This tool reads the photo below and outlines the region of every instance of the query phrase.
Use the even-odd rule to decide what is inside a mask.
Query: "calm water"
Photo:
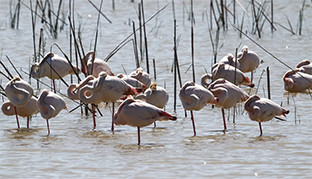
[[[102,177],[139,178],[155,177],[167,178],[190,177],[248,178],[252,177],[271,178],[307,178],[312,175],[312,131],[311,112],[312,108],[311,97],[307,94],[300,94],[293,96],[286,94],[283,88],[282,76],[288,69],[263,51],[245,37],[240,38],[230,25],[228,32],[221,31],[219,59],[228,53],[235,53],[235,48],[241,44],[256,52],[264,62],[256,71],[254,80],[257,85],[260,80],[258,94],[263,97],[267,96],[266,74],[259,78],[263,70],[269,65],[271,72],[271,98],[277,103],[290,110],[285,123],[275,120],[262,124],[264,135],[259,137],[258,123],[249,120],[248,116],[239,105],[235,124],[232,123],[233,113],[231,109],[228,125],[229,130],[225,134],[221,132],[223,128],[221,110],[208,106],[194,114],[198,136],[194,137],[190,117],[184,117],[184,111],[178,99],[177,113],[173,112],[173,75],[170,71],[173,57],[173,20],[171,1],[145,1],[146,19],[168,3],[168,7],[147,25],[150,59],[156,59],[157,83],[167,88],[171,95],[165,110],[176,115],[179,119],[174,122],[158,122],[155,130],[151,126],[141,129],[141,145],[137,146],[137,128],[126,126],[117,126],[114,134],[110,132],[111,117],[111,106],[99,105],[104,117],[97,117],[97,131],[92,131],[92,117],[81,116],[80,109],[70,113],[64,110],[56,117],[50,120],[51,134],[48,138],[45,120],[39,114],[32,118],[30,131],[23,129],[17,132],[15,116],[0,116],[0,178],[41,178],[45,177],[64,178],[98,178]],[[0,36],[1,60],[9,66],[5,56],[9,56],[20,71],[29,71],[29,62],[32,58],[33,51],[31,21],[30,11],[23,5],[21,9],[21,18],[19,30],[9,29],[9,2],[2,0],[0,6]],[[277,31],[272,34],[267,23],[264,27],[264,33],[261,39],[251,35],[259,43],[290,66],[294,67],[301,60],[312,56],[311,45],[311,6],[304,13],[303,36],[292,35],[279,26]],[[116,4],[116,10],[112,12],[111,1],[104,3],[103,12],[114,22],[110,25],[102,16],[101,18],[97,57],[104,58],[133,30],[129,23],[133,20],[137,23],[136,12],[137,4],[119,0]],[[205,17],[205,11],[210,9],[207,1],[195,2],[195,54],[196,82],[211,67],[212,49]],[[190,3],[176,2],[177,33],[180,37],[178,52],[181,68],[183,83],[192,79],[189,69],[191,60],[190,33],[190,24],[182,9],[190,9]],[[82,40],[87,51],[93,46],[96,26],[97,12],[87,1],[76,1],[76,25],[82,25]],[[274,1],[274,17],[276,21],[288,27],[286,14],[296,30],[301,2]],[[108,62],[115,74],[134,71],[135,65],[132,45],[128,44],[114,56]],[[58,43],[66,53],[69,53],[68,25],[59,35],[59,39],[53,41],[46,32],[46,51],[49,51],[50,45],[54,42]],[[251,26],[251,17],[246,17],[244,28],[250,32]],[[61,93],[66,94],[66,86],[58,81],[57,86]],[[77,107],[75,103],[66,98],[68,110]],[[36,28],[36,43],[41,25],[38,21]],[[21,127],[26,127],[26,119],[20,118]],[[2,77],[2,87],[8,82]],[[252,94],[257,91],[245,89]],[[37,87],[32,79],[32,87]],[[27,74],[23,73],[24,78],[27,79]],[[49,84],[50,80],[42,79]],[[242,11],[238,6],[238,14]],[[145,68],[145,63],[140,64]],[[69,82],[69,77],[64,78]],[[55,48],[54,52],[59,53]]]

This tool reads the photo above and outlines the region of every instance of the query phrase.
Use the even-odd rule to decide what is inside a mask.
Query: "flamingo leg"
[[[52,79],[54,93],[56,93],[55,82],[54,78],[53,81]]]
[[[93,130],[96,128],[96,124],[95,113],[94,104],[91,104],[92,108],[93,120],[94,125]]]
[[[224,131],[228,128],[226,126],[225,115],[223,107],[221,110],[222,112],[223,119],[224,127]]]
[[[140,127],[139,126],[137,127],[138,133],[138,145],[140,145]]]
[[[261,122],[259,122],[260,134],[261,137],[262,135],[262,129]]]
[[[190,114],[191,112],[191,117],[193,128],[194,136],[196,136],[195,122],[194,121],[193,112],[191,109]]]
[[[112,124],[111,129],[114,134],[114,101],[112,104]]]
[[[15,113],[17,125],[18,129],[20,129],[20,126],[17,113],[17,108],[14,106]]]
[[[154,123],[154,128],[156,128],[156,120]]]
[[[48,119],[46,119],[48,132],[47,136],[51,135],[50,134],[49,122]]]
[[[27,116],[27,129],[29,129],[29,124],[30,120],[29,116]]]
[[[253,71],[251,71],[251,84],[253,81]]]

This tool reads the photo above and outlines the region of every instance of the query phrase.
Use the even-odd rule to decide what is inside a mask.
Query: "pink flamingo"
[[[105,71],[108,75],[113,76],[115,76],[114,75],[111,70],[108,64],[103,60],[96,58],[95,59],[95,54],[93,51],[89,51],[91,52],[88,52],[82,60],[81,59],[83,65],[82,66],[82,70],[84,74],[91,74],[96,77],[101,73],[99,72]],[[93,65],[93,69],[92,66],[92,64]],[[91,55],[91,60],[90,58]],[[92,67],[92,71],[91,70]]]
[[[307,59],[303,60],[296,66],[296,68],[297,70],[301,72],[307,73],[311,75],[312,75],[312,66],[311,62]]]
[[[151,81],[149,74],[145,72],[142,71],[144,70],[140,67],[135,70],[137,71],[131,72],[129,76],[138,80],[144,84],[144,85],[148,87],[149,85],[150,87]]]
[[[159,121],[166,120],[174,120],[178,119],[176,117],[169,114],[163,110],[155,106],[140,100],[135,100],[131,98],[128,98],[120,105],[115,115],[114,116],[114,123],[117,125],[129,125],[135,127],[137,127],[138,133],[138,145],[140,145],[140,128],[143,127],[147,126],[151,124],[157,120]]]
[[[90,75],[88,76],[78,84],[72,84],[68,87],[67,94],[70,99],[75,100],[80,100],[79,95],[79,91],[83,86],[87,85],[92,86],[96,79],[93,75]],[[94,126],[93,129],[97,128],[96,127],[95,112],[94,107],[95,109],[95,104],[91,104],[92,108],[93,122]]]
[[[27,104],[31,98],[33,94],[33,90],[31,86],[25,81],[18,77],[14,77],[13,79],[6,84],[5,90],[5,94],[7,98],[8,98],[10,102],[14,107],[14,109],[16,117],[17,125],[18,129],[20,129],[19,121],[18,119],[17,108],[21,107]]]
[[[306,73],[290,70],[286,72],[283,77],[284,85],[284,89],[289,92],[304,92],[308,89],[311,89],[312,87],[312,75]]]
[[[73,66],[73,69],[66,59],[55,54],[51,52],[47,53],[44,57],[40,62],[41,63],[35,63],[31,68],[30,74],[33,78],[38,79],[46,76],[47,77],[51,79],[52,79],[53,84],[54,92],[56,92],[55,85],[55,79],[60,79],[69,74],[81,73],[79,69]]]
[[[167,103],[169,98],[169,94],[168,94],[167,90],[159,86],[157,86],[157,82],[156,84],[155,82],[151,84],[150,88],[146,90],[143,94],[139,94],[136,96],[136,100],[137,99],[143,100],[150,104],[154,105],[159,108],[164,108]],[[156,122],[154,122],[154,127],[156,127]]]
[[[286,117],[286,113],[287,115],[289,112],[289,110],[287,110],[281,107],[277,104],[270,100],[265,98],[260,98],[259,96],[255,95],[253,95],[247,100],[244,106],[249,115],[249,118],[253,121],[255,121],[259,123],[260,132],[260,136],[262,136],[262,131],[261,122],[264,122],[269,121],[274,117],[278,115],[282,115]]]
[[[66,109],[67,110],[65,102],[63,98],[56,94],[51,92],[48,91],[50,90],[44,89],[41,93],[39,97],[37,102],[37,106],[40,112],[41,116],[45,119],[46,119],[48,132],[48,136],[50,135],[50,131],[49,124],[48,120],[53,117],[57,116],[62,109]]]
[[[238,103],[240,103],[246,101],[249,97],[247,93],[232,83],[224,79],[220,78],[215,81],[208,86],[208,90],[210,90],[217,99],[217,101],[216,106],[221,108],[223,119],[224,127],[224,131],[227,129],[226,124],[224,112],[224,109],[228,109],[233,107]]]
[[[114,102],[116,101],[125,95],[136,95],[137,93],[135,89],[120,78],[114,76],[110,76],[105,72],[101,72],[98,78],[96,78],[92,84],[93,85],[85,85],[81,87],[78,93],[79,99],[85,103],[90,104],[98,104],[102,102],[111,102],[113,103],[112,108],[113,108],[112,113],[112,131],[114,131],[113,114],[114,116]]]
[[[193,110],[198,111],[202,109],[203,107],[207,105],[207,103],[214,104],[216,103],[216,99],[212,93],[210,91],[203,87],[194,83],[194,82],[189,81],[184,84],[180,90],[179,96],[183,106],[185,110],[190,110],[191,114],[191,120],[192,120],[194,136],[196,136],[196,132],[194,119],[193,114]]]
[[[2,112],[6,115],[10,116],[12,115],[16,115],[16,114],[22,117],[27,117],[27,129],[29,129],[29,121],[31,116],[39,112],[39,110],[36,105],[37,101],[38,100],[34,97],[31,97],[29,101],[24,105],[19,107],[15,107],[11,102],[7,102],[3,103],[2,108],[1,106]]]
[[[237,68],[236,70],[233,66],[226,64],[220,63],[219,65],[218,63],[213,66],[212,74],[207,73],[201,77],[201,82],[202,86],[207,87],[209,85],[207,81],[210,80],[214,81],[220,78],[223,78],[235,84],[240,85],[240,84],[243,85],[248,86],[252,88],[254,87],[254,85],[247,76],[245,76],[243,72],[242,72]],[[234,83],[234,81],[235,77],[236,79]],[[236,78],[235,76],[236,74]]]

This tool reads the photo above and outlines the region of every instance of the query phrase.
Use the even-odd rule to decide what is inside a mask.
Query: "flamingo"
[[[16,118],[18,130],[20,127],[17,112],[17,108],[21,107],[27,104],[31,98],[33,94],[33,90],[31,86],[27,82],[23,80],[19,77],[15,77],[7,83],[4,91],[6,96],[14,107]]]
[[[296,66],[296,68],[297,70],[308,74],[312,75],[312,66],[311,62],[307,59],[303,60]]]
[[[185,110],[190,110],[191,114],[191,120],[192,120],[194,136],[196,136],[196,132],[194,119],[193,114],[193,110],[198,111],[202,109],[207,103],[214,104],[216,103],[216,99],[212,93],[210,91],[203,87],[194,83],[194,82],[189,81],[184,84],[180,90],[179,96],[183,106]]]
[[[140,128],[143,127],[147,126],[151,124],[157,120],[159,121],[166,120],[174,120],[178,119],[176,117],[169,114],[163,110],[155,106],[140,100],[135,100],[131,98],[127,98],[119,107],[115,115],[114,116],[114,123],[117,125],[129,125],[135,127],[137,127],[138,135],[138,145],[140,145]]]
[[[157,82],[156,84],[155,82],[151,84],[150,88],[145,91],[144,94],[139,94],[136,96],[136,100],[137,99],[143,100],[150,104],[154,105],[159,108],[164,108],[167,103],[169,98],[169,94],[168,94],[167,90],[159,86],[157,86]],[[156,122],[154,122],[154,127],[156,127]]]
[[[233,107],[238,103],[240,103],[246,101],[249,97],[247,93],[232,83],[222,78],[220,78],[215,81],[208,86],[208,90],[210,90],[217,99],[217,101],[216,106],[221,108],[223,119],[224,127],[224,131],[227,129],[226,124],[224,112],[224,109],[228,109]]]
[[[92,86],[96,79],[93,75],[90,75],[88,76],[78,84],[72,84],[68,87],[67,92],[68,97],[73,100],[80,100],[79,95],[79,91],[83,86],[87,85]],[[96,127],[96,123],[95,116],[94,105],[96,104],[91,104],[92,108],[93,122],[94,126],[93,129],[97,128]]]
[[[235,84],[239,85],[239,84],[251,87],[252,89],[254,86],[254,85],[247,76],[245,76],[243,72],[242,72],[237,68],[236,70],[233,66],[226,64],[222,63],[218,63],[213,66],[212,74],[207,73],[201,77],[201,82],[202,86],[207,87],[208,87],[209,84],[207,82],[209,79],[213,81],[214,81],[220,78],[223,78]],[[234,78],[236,78],[236,81],[234,83]]]
[[[85,103],[90,104],[98,104],[102,102],[112,102],[112,109],[113,107],[112,114],[112,126],[111,128],[113,132],[114,130],[114,124],[113,120],[114,110],[114,102],[116,101],[125,95],[136,95],[137,91],[130,85],[121,79],[115,76],[110,76],[105,72],[101,72],[97,78],[93,80],[95,81],[91,84],[93,85],[88,85],[88,84],[81,87],[78,93],[79,99]]]
[[[140,67],[135,70],[137,71],[131,72],[129,76],[138,80],[144,84],[144,85],[148,87],[149,85],[150,87],[151,81],[149,74],[145,72],[142,71],[144,70]]]
[[[286,72],[283,77],[284,85],[284,89],[289,92],[304,92],[308,89],[311,89],[312,87],[312,75],[298,71],[290,70]]]
[[[1,109],[4,114],[9,116],[13,115],[17,115],[16,114],[22,117],[27,117],[27,129],[29,129],[29,121],[31,116],[39,112],[39,110],[36,105],[37,101],[38,100],[34,97],[31,97],[29,101],[24,105],[19,107],[15,107],[12,103],[8,101],[8,102],[3,103]]]
[[[261,98],[257,95],[253,95],[246,101],[244,107],[247,112],[248,112],[249,116],[250,119],[259,123],[260,132],[260,136],[262,136],[262,131],[261,122],[264,122],[269,121],[274,117],[278,115],[282,115],[286,117],[286,114],[290,113],[288,112],[290,111],[283,108],[269,99],[263,98]]]
[[[63,98],[56,94],[49,91],[50,90],[44,89],[39,96],[37,103],[37,106],[40,112],[41,116],[45,119],[46,119],[48,132],[48,137],[50,134],[49,122],[48,120],[53,117],[57,116],[62,109],[66,109],[67,110],[65,102]]]
[[[95,59],[95,55],[94,51],[89,51],[91,52],[88,52],[82,60],[81,59],[83,65],[82,70],[84,74],[91,74],[96,77],[101,73],[99,72],[105,71],[108,75],[113,76],[115,76],[114,75],[111,70],[108,64],[103,60],[96,58]],[[90,56],[92,55],[92,57],[90,60]],[[93,69],[92,66],[92,64],[93,65]],[[92,71],[91,70],[92,67]]]
[[[40,62],[41,63],[35,63],[31,68],[30,74],[33,78],[38,79],[46,76],[47,77],[51,79],[52,79],[53,83],[54,92],[56,92],[55,87],[55,79],[60,79],[69,74],[71,74],[80,73],[80,72],[79,68],[70,65],[66,59],[55,54],[51,52],[48,52],[44,57]]]
[[[118,76],[116,77],[120,78],[130,85],[134,87],[135,87],[138,92],[140,91],[144,92],[147,88],[146,85],[137,79],[132,77],[129,75],[125,75],[121,73],[120,73],[116,75]]]

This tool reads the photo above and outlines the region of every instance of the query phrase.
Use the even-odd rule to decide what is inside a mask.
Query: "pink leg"
[[[29,123],[30,119],[28,115],[27,117],[27,129],[29,129]]]
[[[140,145],[140,127],[137,127],[138,133],[138,145]]]
[[[55,82],[54,78],[53,81],[52,79],[53,85],[54,93],[56,93]]]
[[[261,122],[259,122],[260,134],[261,137],[262,135],[262,129]]]
[[[20,126],[18,118],[17,111],[16,107],[14,105],[14,107],[16,118],[17,126],[19,130],[20,128]]]
[[[48,119],[46,119],[48,132],[47,136],[51,135],[50,134],[50,131]]]
[[[223,121],[224,125],[224,131],[227,129],[226,124],[225,118],[224,109],[222,107],[221,111],[222,110]]]
[[[94,125],[93,130],[96,128],[96,124],[95,113],[94,104],[91,104],[92,108],[93,121]]]
[[[111,129],[113,133],[114,131],[114,101],[112,104],[112,124]]]
[[[190,114],[191,112],[191,118],[193,126],[194,137],[195,136],[196,136],[195,122],[194,121],[193,112],[191,109]]]

